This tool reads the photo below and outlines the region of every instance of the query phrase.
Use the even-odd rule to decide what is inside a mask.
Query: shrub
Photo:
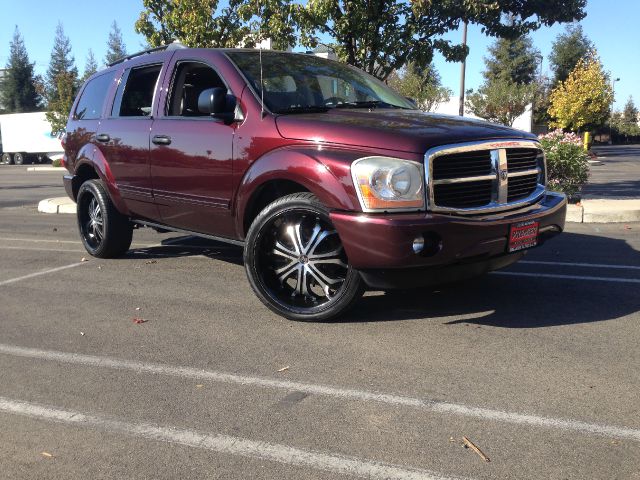
[[[61,159],[57,159],[52,161],[52,166],[55,167],[61,167],[62,165],[62,161]]]
[[[559,129],[539,137],[541,143],[546,156],[547,166],[548,188],[552,190],[562,192],[571,197],[576,195],[587,181],[589,176],[589,157],[583,146],[581,139],[578,135],[571,133],[565,133]]]

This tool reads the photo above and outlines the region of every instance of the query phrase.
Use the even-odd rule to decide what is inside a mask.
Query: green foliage
[[[6,71],[4,79],[0,85],[0,105],[4,106],[6,113],[17,113],[37,111],[40,107],[40,99],[36,89],[36,78],[34,75],[34,63],[30,62],[22,37],[16,25],[12,41],[10,44],[10,55],[6,65]]]
[[[86,61],[83,75],[82,79],[85,80],[98,71],[98,67],[97,62],[94,55],[92,50],[90,48],[89,50]]]
[[[108,65],[115,61],[127,56],[126,46],[123,40],[121,31],[116,21],[114,20],[111,26],[111,30],[109,33],[107,44],[107,52],[105,58],[105,64]]]
[[[552,50],[549,58],[552,70],[554,73],[554,84],[565,81],[578,62],[588,56],[594,48],[593,44],[584,33],[581,25],[577,24],[572,24],[567,26],[565,32],[557,37],[552,46]]]
[[[423,69],[432,62],[434,51],[441,52],[448,61],[459,61],[466,56],[468,49],[444,37],[447,32],[457,29],[465,20],[482,26],[483,32],[491,36],[518,37],[541,26],[583,18],[586,0],[560,0],[553,2],[541,2],[537,0],[496,0],[489,2],[485,0],[383,0],[379,1],[329,0],[309,0],[306,5],[300,7],[298,16],[304,45],[311,47],[316,46],[318,34],[329,35],[337,45],[336,51],[340,59],[384,80],[410,62]]]
[[[551,126],[576,131],[585,128],[591,129],[603,125],[610,113],[610,106],[613,99],[613,94],[608,75],[604,72],[601,64],[594,51],[586,59],[580,60],[565,82],[560,82],[556,88],[551,92],[549,113],[552,118]]]
[[[615,112],[612,116],[611,120],[612,126],[615,130],[618,136],[624,136],[627,141],[632,137],[636,137],[640,136],[640,126],[638,123],[640,120],[638,113],[638,108],[636,107],[632,97],[629,97],[622,112]]]
[[[448,88],[442,86],[440,76],[433,65],[430,65],[425,68],[416,67],[414,63],[409,63],[404,69],[398,72],[393,72],[388,78],[387,83],[402,95],[413,99],[422,110],[431,111],[440,104],[448,101],[452,93]]]
[[[508,80],[498,79],[485,82],[476,93],[471,89],[467,94],[467,98],[465,105],[471,112],[481,118],[508,126],[512,126],[515,120],[526,111],[527,106],[531,104],[534,98],[537,87],[535,84],[518,84]]]
[[[57,133],[65,131],[66,125],[75,97],[77,86],[77,76],[72,72],[63,72],[58,75],[56,85],[56,97],[50,100],[47,111],[45,115],[50,124],[53,133]]]
[[[541,144],[546,155],[548,188],[552,190],[562,192],[570,197],[576,195],[588,181],[589,173],[588,155],[584,149],[580,137],[571,133],[565,133],[561,130],[556,130],[539,138]]]
[[[49,66],[45,78],[45,95],[48,102],[55,101],[57,97],[57,89],[58,77],[64,73],[71,73],[77,79],[78,72],[75,66],[75,60],[71,52],[71,45],[68,37],[64,34],[64,30],[62,24],[58,23],[56,30]]]
[[[480,117],[490,121],[512,126],[516,118],[524,113],[528,105],[532,103],[539,87],[534,82],[539,52],[534,48],[531,40],[526,36],[513,39],[499,39],[488,49],[492,56],[485,59],[486,69],[483,73],[485,80],[477,92],[469,90],[465,104],[471,112]]]
[[[61,159],[57,159],[52,161],[52,167],[62,167],[62,161]]]
[[[296,21],[294,17],[297,6],[290,0],[229,0],[225,7],[219,8],[219,0],[143,0],[143,9],[135,25],[136,31],[144,35],[151,47],[168,44],[176,40],[190,47],[207,47],[211,48],[222,47],[252,46],[262,38],[271,38],[277,48],[284,48],[295,43],[295,33]]]
[[[534,47],[531,39],[527,35],[513,39],[501,38],[488,48],[491,57],[485,58],[486,70],[484,75],[487,80],[498,80],[509,81],[516,84],[529,84],[534,81],[540,55],[539,51]]]

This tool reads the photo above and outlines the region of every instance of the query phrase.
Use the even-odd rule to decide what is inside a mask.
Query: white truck
[[[51,127],[45,116],[45,112],[35,112],[33,113],[21,113],[0,115],[0,152],[2,152],[1,163],[6,164],[42,163],[51,160],[55,160],[63,157],[63,150],[58,136],[51,133]]]

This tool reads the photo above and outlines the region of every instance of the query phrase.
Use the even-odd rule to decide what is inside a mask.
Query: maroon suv
[[[514,263],[530,248],[564,229],[566,197],[546,190],[545,157],[534,135],[485,122],[422,113],[415,105],[369,75],[347,65],[304,54],[249,50],[187,49],[174,45],[130,56],[95,74],[85,83],[72,108],[65,141],[66,191],[77,203],[78,227],[88,253],[106,259],[124,254],[130,246],[134,227],[143,226],[203,236],[244,246],[244,262],[250,284],[260,299],[272,310],[290,319],[319,320],[337,316],[355,303],[367,287],[382,290],[424,286],[471,277]]]

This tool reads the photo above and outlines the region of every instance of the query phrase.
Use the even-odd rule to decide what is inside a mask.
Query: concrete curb
[[[76,214],[76,205],[70,198],[66,197],[58,197],[56,198],[45,199],[39,202],[38,207],[38,211],[42,213],[57,214]]]
[[[28,167],[27,170],[29,172],[66,172],[66,169],[63,167],[41,166],[38,166],[34,167]]]

